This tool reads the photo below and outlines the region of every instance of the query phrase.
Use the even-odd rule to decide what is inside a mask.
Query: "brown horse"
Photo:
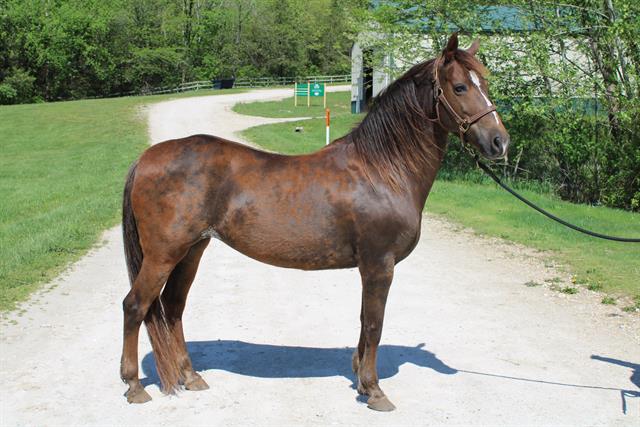
[[[138,332],[143,319],[147,327],[164,392],[171,392],[183,384],[189,391],[209,388],[203,379],[194,371],[186,348],[181,321],[186,299],[202,255],[211,238],[218,239],[250,257],[275,266],[310,270],[358,267],[362,278],[361,333],[352,361],[360,393],[368,396],[369,408],[388,411],[394,408],[379,386],[375,357],[381,336],[385,305],[395,265],[409,255],[419,240],[423,207],[444,155],[449,132],[457,132],[489,159],[506,155],[509,136],[488,97],[483,67],[475,57],[477,41],[467,50],[459,50],[455,33],[438,59],[415,65],[377,97],[364,121],[350,133],[310,155],[288,156],[264,152],[212,136],[200,135],[164,142],[149,148],[131,168],[124,188],[123,229],[126,259],[132,288],[124,300],[124,341],[120,376],[130,386],[126,394],[129,403],[141,403],[151,399],[138,380]]]

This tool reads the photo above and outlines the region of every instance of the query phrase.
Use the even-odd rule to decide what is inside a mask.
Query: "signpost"
[[[309,97],[309,83],[299,83],[295,82],[294,85],[294,105],[297,106],[297,100],[298,96],[306,96],[309,100],[308,95]]]
[[[310,84],[310,96],[317,97],[323,96],[323,108],[327,109],[326,108],[326,95],[325,84],[323,83],[319,83],[315,82],[315,83]]]
[[[297,106],[298,104],[297,100],[298,96],[307,96],[307,106],[310,107],[311,97],[323,97],[323,108],[326,108],[326,91],[325,84],[316,82],[312,83],[308,81],[305,83],[299,83],[295,82],[294,89],[294,105]]]
[[[329,145],[330,141],[330,109],[326,109],[326,145]]]

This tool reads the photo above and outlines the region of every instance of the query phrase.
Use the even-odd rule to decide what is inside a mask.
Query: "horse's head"
[[[450,38],[446,47],[439,58],[434,63],[432,77],[434,88],[435,113],[438,121],[446,130],[459,133],[465,142],[472,144],[487,158],[496,159],[506,156],[510,138],[494,105],[488,98],[488,87],[484,76],[486,72],[485,68],[475,57],[479,47],[477,39],[468,50],[458,50],[458,36],[454,33]]]

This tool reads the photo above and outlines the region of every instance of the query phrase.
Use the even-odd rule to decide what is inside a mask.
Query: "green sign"
[[[309,82],[305,83],[295,83],[294,90],[294,105],[297,106],[298,104],[298,97],[306,98],[307,103],[307,107],[311,107],[311,97],[322,97],[324,106],[326,109],[326,99],[325,84],[316,82]]]
[[[301,95],[306,96],[308,93],[308,84],[306,83],[297,83],[295,89],[296,95]]]
[[[315,97],[320,97],[324,96],[325,87],[324,83],[311,83],[310,94],[310,96]]]

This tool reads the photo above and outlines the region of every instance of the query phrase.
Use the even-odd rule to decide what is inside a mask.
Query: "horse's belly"
[[[261,224],[254,226],[248,224],[231,231],[221,233],[220,239],[240,252],[259,261],[276,266],[308,270],[347,268],[356,266],[356,262],[353,245],[343,236],[333,230],[303,226],[293,226],[276,222],[268,226]]]
[[[261,175],[246,171],[244,175],[235,176],[230,182],[227,197],[217,197],[224,202],[211,202],[217,209],[211,223],[225,243],[248,256],[266,263],[278,266],[308,270],[352,267],[355,263],[353,239],[353,219],[346,200],[351,200],[346,188],[342,188],[341,180],[328,180],[317,170],[301,170],[294,168],[278,167],[272,172]]]

